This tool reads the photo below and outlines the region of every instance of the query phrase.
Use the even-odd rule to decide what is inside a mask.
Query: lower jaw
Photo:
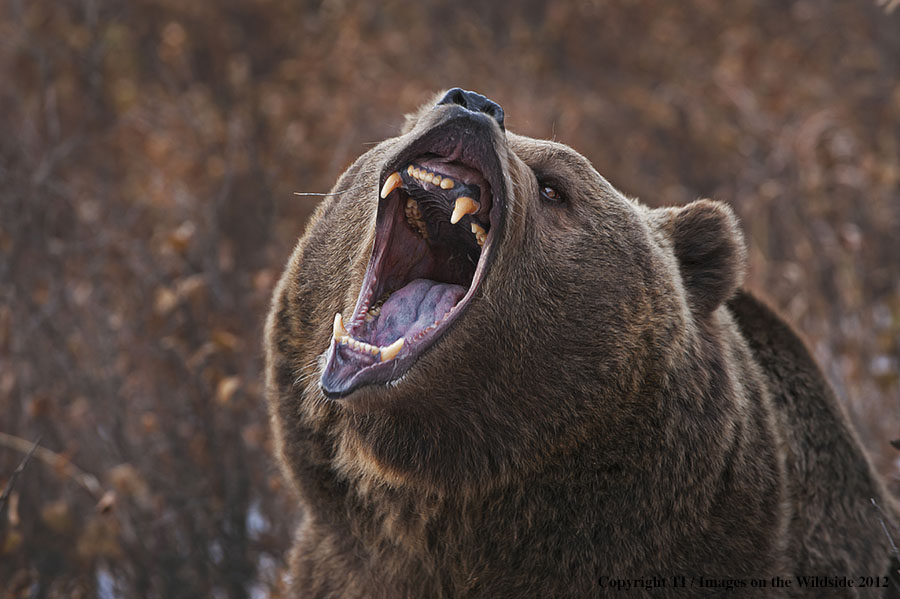
[[[448,309],[437,308],[436,313],[441,313],[443,317],[432,323],[420,322],[397,335],[382,331],[370,336],[365,334],[369,299],[375,293],[371,286],[361,293],[348,332],[340,313],[335,315],[332,338],[321,380],[321,386],[326,396],[333,399],[344,398],[363,387],[374,385],[389,385],[398,383],[417,359],[444,335],[462,314],[477,290],[485,268],[485,261],[480,259],[469,288],[430,280],[419,280],[411,282],[397,290],[393,294],[402,294],[414,286],[421,286],[426,292],[436,290],[446,302]],[[381,306],[378,316],[383,318],[390,307],[389,301]],[[486,256],[491,240],[489,234],[485,249]]]
[[[441,320],[424,327],[416,327],[403,333],[396,339],[382,346],[354,339],[343,325],[343,317],[339,314],[335,315],[332,339],[321,381],[322,390],[331,398],[342,398],[365,386],[382,384],[387,385],[400,381],[418,358],[446,333],[471,298],[473,289],[464,290],[461,286],[448,291],[459,298]],[[433,289],[444,285],[431,281],[409,284],[427,286]]]

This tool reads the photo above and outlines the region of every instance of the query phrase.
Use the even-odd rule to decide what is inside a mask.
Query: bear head
[[[680,208],[651,209],[618,193],[581,154],[562,144],[507,133],[500,108],[479,95],[452,89],[410,116],[400,135],[377,145],[357,159],[318,208],[277,289],[267,327],[268,383],[275,431],[284,458],[298,479],[311,462],[330,467],[347,479],[438,493],[477,493],[523,475],[589,441],[611,462],[628,459],[630,443],[645,443],[646,425],[662,409],[651,390],[675,384],[672,372],[690,370],[690,348],[741,282],[745,249],[735,217],[726,205],[704,199]]]

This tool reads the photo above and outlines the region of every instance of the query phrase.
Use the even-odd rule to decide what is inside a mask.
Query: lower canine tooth
[[[393,343],[388,346],[382,347],[380,348],[381,360],[383,362],[393,359],[399,352],[402,348],[404,344],[404,339],[405,338],[401,337]]]
[[[348,333],[343,323],[342,317],[341,313],[336,313],[333,326],[333,337],[339,341],[342,337],[348,336]]]
[[[471,198],[466,196],[461,196],[456,200],[453,212],[450,219],[451,224],[456,224],[463,216],[477,212],[481,206]]]

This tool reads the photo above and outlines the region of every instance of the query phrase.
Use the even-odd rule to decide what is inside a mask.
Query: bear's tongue
[[[371,323],[372,327],[366,336],[369,343],[380,346],[389,345],[401,337],[411,341],[420,333],[441,320],[460,300],[466,294],[466,288],[459,285],[438,282],[427,279],[416,279],[390,295],[381,307],[377,320]]]

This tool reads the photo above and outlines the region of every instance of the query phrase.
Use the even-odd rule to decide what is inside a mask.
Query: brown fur
[[[565,145],[494,131],[494,144],[503,166],[510,207],[500,235],[497,258],[479,293],[452,330],[418,360],[397,385],[364,388],[342,400],[326,400],[318,386],[321,358],[330,341],[332,316],[353,308],[371,250],[380,171],[385,161],[441,121],[446,111],[431,104],[409,118],[403,134],[368,151],[339,178],[334,190],[357,189],[328,197],[319,207],[277,287],[267,326],[267,390],[281,459],[298,492],[304,510],[290,564],[295,596],[316,598],[593,597],[609,592],[604,578],[665,577],[667,587],[628,595],[662,597],[698,594],[671,588],[671,576],[767,580],[776,575],[881,576],[888,572],[891,548],[872,498],[884,509],[887,527],[897,527],[894,505],[876,478],[829,387],[802,343],[775,314],[739,287],[745,251],[738,224],[727,205],[703,200],[685,207],[651,210],[620,195],[582,157]],[[800,592],[795,581],[790,589],[765,588],[757,596],[881,596],[881,591],[816,589]],[[558,205],[540,201],[538,179],[551,183],[567,199]]]

